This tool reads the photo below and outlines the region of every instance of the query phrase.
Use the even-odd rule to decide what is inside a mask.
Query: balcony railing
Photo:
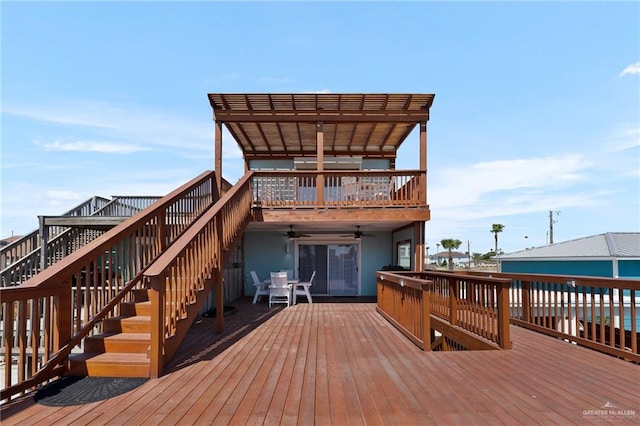
[[[358,207],[413,207],[426,205],[426,172],[418,170],[383,170],[373,171],[255,171],[253,179],[253,204],[263,208],[273,208],[328,207],[335,208]]]

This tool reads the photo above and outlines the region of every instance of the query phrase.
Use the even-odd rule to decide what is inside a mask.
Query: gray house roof
[[[502,260],[539,259],[584,258],[640,258],[640,233],[636,232],[618,232],[614,233],[605,233],[540,247],[515,252],[496,256],[495,259]]]

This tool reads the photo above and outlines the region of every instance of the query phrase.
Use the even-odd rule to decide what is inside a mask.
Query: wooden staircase
[[[84,353],[70,354],[68,375],[83,376],[114,377],[150,377],[150,367],[149,352],[151,336],[151,303],[149,299],[147,290],[140,290],[133,290],[134,302],[125,302],[121,304],[121,315],[116,317],[108,318],[103,321],[103,333],[84,338]]]

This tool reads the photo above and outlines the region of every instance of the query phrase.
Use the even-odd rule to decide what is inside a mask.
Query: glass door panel
[[[358,295],[358,254],[357,245],[353,244],[341,244],[339,245],[328,245],[328,252],[329,269],[328,278],[329,294],[334,295]]]
[[[299,257],[299,273],[298,278],[303,281],[307,281],[315,270],[316,274],[313,284],[310,288],[310,293],[321,294],[327,294],[327,253],[328,247],[325,245],[300,244],[298,249]]]

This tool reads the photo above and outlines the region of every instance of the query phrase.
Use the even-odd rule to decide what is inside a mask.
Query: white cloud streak
[[[86,141],[75,141],[71,142],[54,141],[54,142],[41,144],[46,151],[77,152],[106,153],[109,154],[127,154],[144,151],[148,151],[151,149],[148,148],[131,144],[108,142]]]
[[[69,126],[108,132],[113,137],[127,141],[137,146],[141,143],[150,146],[158,146],[182,150],[209,150],[213,142],[213,121],[198,120],[161,111],[155,111],[132,105],[116,105],[108,103],[82,100],[78,101],[60,102],[55,104],[11,105],[3,105],[2,113],[28,118],[39,121]]]
[[[640,61],[635,63],[627,66],[619,75],[619,77],[622,77],[626,75],[635,75],[640,74]]]

